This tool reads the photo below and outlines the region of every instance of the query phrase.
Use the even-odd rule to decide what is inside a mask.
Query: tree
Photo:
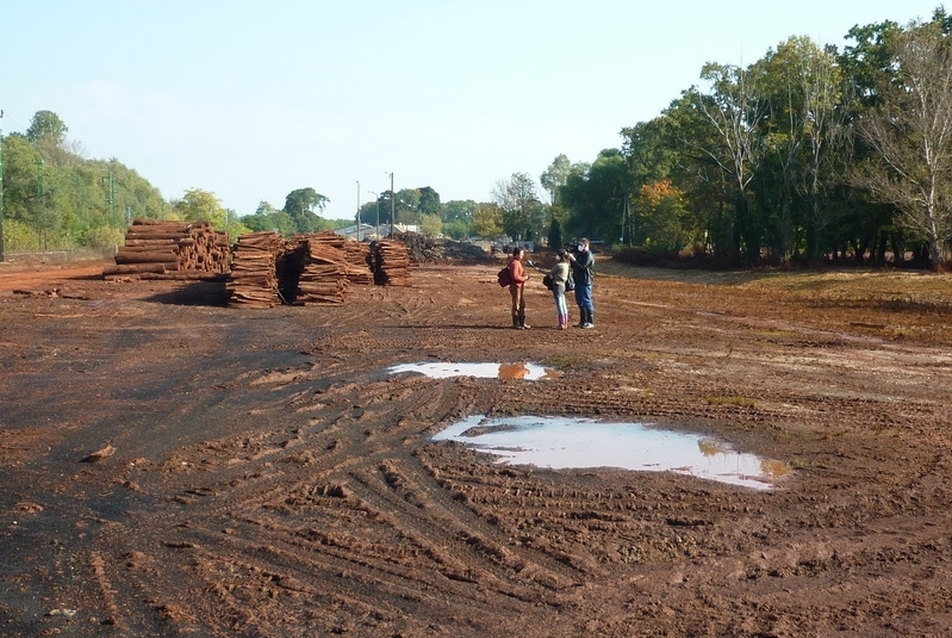
[[[494,238],[500,236],[503,232],[502,211],[496,204],[479,204],[473,213],[472,218],[472,230],[475,235],[486,238]]]
[[[534,182],[527,173],[514,173],[509,180],[499,180],[493,190],[493,200],[502,212],[502,222],[503,230],[513,238],[529,240],[541,234],[545,223],[545,211],[536,194]]]
[[[440,201],[440,195],[435,190],[428,186],[418,189],[419,194],[418,209],[421,215],[434,215],[442,219],[443,213],[443,207]]]
[[[549,195],[550,204],[554,206],[559,203],[558,195],[560,189],[566,182],[571,171],[571,163],[566,155],[560,153],[553,161],[548,168],[540,177],[540,182],[543,188]]]
[[[460,220],[468,222],[472,220],[473,213],[477,207],[477,203],[473,200],[452,200],[445,203],[443,217],[444,221],[453,221]]]
[[[186,191],[182,199],[173,202],[173,210],[184,221],[208,221],[216,229],[223,230],[227,223],[227,212],[222,206],[220,201],[214,193],[197,188],[193,188]]]
[[[472,234],[473,218],[473,214],[477,207],[476,201],[471,200],[452,200],[444,204],[443,223],[443,233],[455,239],[460,240],[468,238]]]
[[[668,254],[677,253],[687,244],[689,239],[683,225],[684,208],[682,194],[667,178],[641,187],[635,205],[643,221],[641,229],[644,247],[652,251]]]
[[[829,191],[835,186],[837,177],[836,158],[848,152],[845,142],[845,110],[842,103],[843,80],[833,49],[821,48],[806,37],[791,37],[752,67],[752,74],[757,84],[757,93],[766,105],[768,113],[761,127],[765,158],[757,177],[757,191],[766,212],[765,221],[774,238],[774,253],[784,261],[798,251],[800,230],[805,228],[807,256],[814,260],[819,254],[819,239],[836,218],[827,204]]]
[[[941,9],[930,23],[913,22],[895,36],[890,47],[896,78],[891,82],[881,82],[878,88],[881,102],[861,119],[860,126],[865,138],[879,154],[866,162],[857,173],[857,182],[866,187],[880,201],[894,204],[900,212],[900,222],[907,231],[927,245],[930,263],[936,268],[943,261],[945,246],[952,236],[952,93],[952,40],[945,28],[945,16]]]
[[[321,229],[322,225],[319,214],[323,211],[329,199],[312,188],[308,187],[292,191],[287,195],[284,210],[294,222],[298,232],[303,233],[314,232]]]
[[[297,230],[295,222],[286,211],[277,208],[265,201],[261,201],[254,214],[241,217],[240,222],[252,231],[276,231],[285,237],[293,236]]]
[[[577,237],[604,238],[612,239],[620,236],[623,221],[624,203],[630,179],[627,161],[619,149],[604,149],[590,166],[583,164],[575,165],[566,183],[561,189],[561,201],[569,213],[566,230]]]
[[[65,135],[68,130],[65,124],[56,113],[46,110],[42,110],[35,113],[30,126],[26,132],[26,136],[29,141],[35,144],[40,142],[47,141],[57,146],[62,144],[65,140]]]
[[[622,128],[621,134],[623,138],[622,153],[628,163],[630,184],[629,193],[637,194],[646,185],[672,178],[682,158],[676,149],[680,147],[668,134],[670,128],[668,116],[662,115],[647,122],[643,122],[633,127]],[[630,206],[628,212],[624,217],[625,226],[620,233],[627,246],[640,245],[645,239],[646,220],[639,218],[638,207]]]
[[[394,212],[397,222],[403,224],[417,224],[419,221],[420,211],[421,189],[402,189],[396,193]]]
[[[551,217],[547,238],[550,249],[556,249],[562,246],[563,240],[561,225],[554,213]]]
[[[709,84],[709,93],[703,93],[693,86],[688,92],[694,107],[707,121],[714,131],[713,145],[698,145],[696,140],[688,140],[700,154],[722,172],[731,187],[733,216],[730,220],[730,238],[738,242],[735,247],[749,264],[759,260],[761,227],[752,216],[748,188],[763,155],[763,139],[759,128],[766,113],[765,104],[758,98],[748,70],[737,66],[708,63],[702,69],[701,78]]]
[[[436,237],[442,234],[442,222],[439,216],[434,214],[423,214],[420,218],[420,232],[424,234]]]

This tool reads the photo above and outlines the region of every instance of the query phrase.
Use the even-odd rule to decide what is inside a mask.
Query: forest
[[[372,225],[394,222],[418,225],[422,232],[460,237],[507,237],[556,245],[583,235],[645,263],[688,259],[723,267],[836,262],[946,269],[952,253],[952,19],[941,7],[930,18],[901,25],[890,21],[851,28],[841,46],[819,45],[805,36],[791,36],[748,66],[709,62],[700,70],[699,83],[684,90],[656,118],[620,128],[621,144],[584,163],[560,155],[535,178],[528,172],[516,173],[494,184],[491,201],[441,201],[438,191],[429,186],[380,193],[360,207],[359,220]],[[326,198],[313,186],[289,192],[282,209],[262,200],[256,212],[241,215],[223,207],[213,192],[192,188],[179,199],[165,200],[146,178],[117,160],[88,159],[66,138],[67,126],[55,112],[38,111],[27,131],[2,136],[2,230],[0,252],[116,246],[132,218],[205,220],[234,236],[253,230],[276,229],[285,235],[342,226],[353,221],[323,219]]]

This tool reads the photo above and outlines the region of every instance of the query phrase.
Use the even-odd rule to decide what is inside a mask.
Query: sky
[[[699,73],[706,62],[748,66],[794,35],[843,48],[850,28],[889,20],[902,24],[931,17],[939,0],[800,0],[796,2],[677,0],[642,2],[635,0],[273,0],[269,2],[238,0],[7,0],[0,3],[0,133],[25,132],[37,111],[53,110],[68,127],[67,140],[88,159],[116,159],[156,186],[166,200],[181,199],[189,188],[208,190],[239,216],[254,213],[262,201],[281,209],[290,191],[310,187],[330,200],[322,216],[329,219],[353,218],[357,208],[393,186],[394,190],[430,186],[446,200],[491,201],[494,186],[520,172],[537,179],[561,153],[574,162],[593,162],[601,150],[622,146],[621,129],[655,118],[687,88],[700,84]]]

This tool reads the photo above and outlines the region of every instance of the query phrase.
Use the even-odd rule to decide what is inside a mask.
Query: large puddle
[[[470,363],[448,362],[433,362],[431,363],[414,363],[391,366],[388,370],[391,374],[410,372],[419,373],[432,378],[445,378],[461,376],[484,378],[535,380],[557,376],[555,372],[532,363]]]
[[[671,431],[634,423],[597,422],[592,420],[560,417],[507,417],[491,419],[479,415],[463,419],[434,436],[433,440],[451,440],[460,442],[476,450],[497,455],[501,464],[530,465],[553,469],[610,467],[641,471],[669,471],[740,486],[763,490],[775,488],[780,480],[792,474],[792,469],[785,463],[735,451],[726,443],[701,435]]]

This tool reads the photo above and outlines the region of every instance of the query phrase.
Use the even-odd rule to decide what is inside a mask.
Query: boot
[[[586,314],[586,311],[580,305],[579,310],[579,318],[580,316],[579,323],[575,326],[579,328],[584,327]]]
[[[584,321],[582,327],[587,329],[594,327],[593,314],[593,309],[586,309],[584,312]]]
[[[559,314],[559,321],[558,330],[565,330],[567,327],[569,319],[567,312],[566,314]]]
[[[526,323],[526,318],[524,314],[520,315],[518,319],[519,323],[519,328],[524,329],[529,329],[532,327]]]
[[[520,324],[520,319],[518,315],[513,314],[512,317],[512,326],[514,329],[518,329],[521,327]]]

